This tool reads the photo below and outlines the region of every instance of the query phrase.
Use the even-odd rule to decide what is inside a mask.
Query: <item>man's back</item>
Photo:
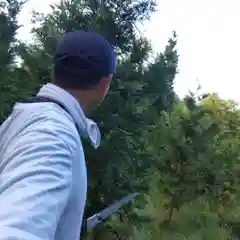
[[[63,239],[74,240],[79,238],[84,206],[85,204],[87,183],[86,176],[86,170],[82,146],[78,132],[73,119],[68,113],[55,103],[19,103],[14,108],[12,113],[0,128],[0,203],[1,207],[0,216],[0,239],[43,240],[55,239],[59,240]]]
[[[53,59],[52,80],[53,84],[44,85],[38,94],[39,97],[47,98],[59,103],[28,103],[17,104],[8,120],[0,127],[0,239],[19,240],[60,240],[64,239],[71,240],[78,240],[85,204],[87,187],[86,170],[83,151],[79,135],[88,137],[94,148],[99,147],[101,137],[100,132],[96,124],[85,116],[99,105],[105,97],[109,89],[116,67],[116,57],[113,46],[103,37],[98,34],[85,31],[79,30],[65,34],[59,39]]]

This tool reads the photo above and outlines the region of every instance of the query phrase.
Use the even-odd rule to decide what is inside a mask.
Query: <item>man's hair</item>
[[[88,89],[94,87],[100,83],[101,78],[109,76],[115,73],[116,63],[116,58],[114,50],[110,43],[103,37],[99,34],[81,30],[66,33],[59,39],[54,57],[53,72],[53,79],[54,83],[64,88],[81,89]]]

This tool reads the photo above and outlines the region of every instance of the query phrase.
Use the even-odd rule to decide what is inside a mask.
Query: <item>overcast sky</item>
[[[178,50],[180,57],[179,68],[180,72],[175,81],[175,91],[182,97],[190,90],[195,91],[199,82],[204,92],[217,92],[221,97],[234,99],[240,103],[240,72],[240,58],[240,0],[158,0],[158,10],[152,17],[151,22],[147,23],[143,26],[143,34],[151,40],[155,51],[158,52],[163,50],[167,42],[168,38],[172,35],[172,31],[176,30],[178,37]],[[36,0],[30,0],[24,8],[19,18],[24,27],[19,31],[19,37],[26,40],[30,38],[29,32],[30,28],[29,20],[31,15],[30,12],[33,9],[43,12],[48,12],[50,3],[58,2],[58,0],[50,0],[46,1]]]

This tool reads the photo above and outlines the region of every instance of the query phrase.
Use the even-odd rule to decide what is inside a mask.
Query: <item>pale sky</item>
[[[143,34],[151,40],[153,45],[154,51],[158,52],[163,50],[174,29],[178,35],[178,52],[180,56],[179,68],[180,72],[175,81],[175,89],[181,98],[190,90],[195,91],[199,82],[204,92],[217,92],[222,98],[230,98],[240,102],[240,80],[240,43],[240,0],[158,0],[158,11],[152,17],[151,22],[147,23],[143,27]],[[43,12],[49,12],[49,3],[58,2],[58,0],[50,0],[46,1],[36,0],[30,0],[26,5],[19,18],[24,27],[19,31],[19,37],[26,40],[30,38],[29,34],[30,26],[28,23],[31,16],[30,12],[33,9]]]

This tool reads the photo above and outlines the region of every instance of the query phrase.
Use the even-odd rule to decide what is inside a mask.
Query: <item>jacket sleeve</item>
[[[63,129],[59,130],[55,129],[51,123],[47,123],[34,129],[24,131],[17,137],[3,157],[4,168],[0,176],[0,240],[50,240],[54,239],[55,232],[59,221],[66,206],[70,194],[72,177],[72,158],[73,152],[76,146],[69,133]],[[70,139],[70,145],[61,137],[66,136],[66,140]],[[58,134],[62,134],[60,138]]]

